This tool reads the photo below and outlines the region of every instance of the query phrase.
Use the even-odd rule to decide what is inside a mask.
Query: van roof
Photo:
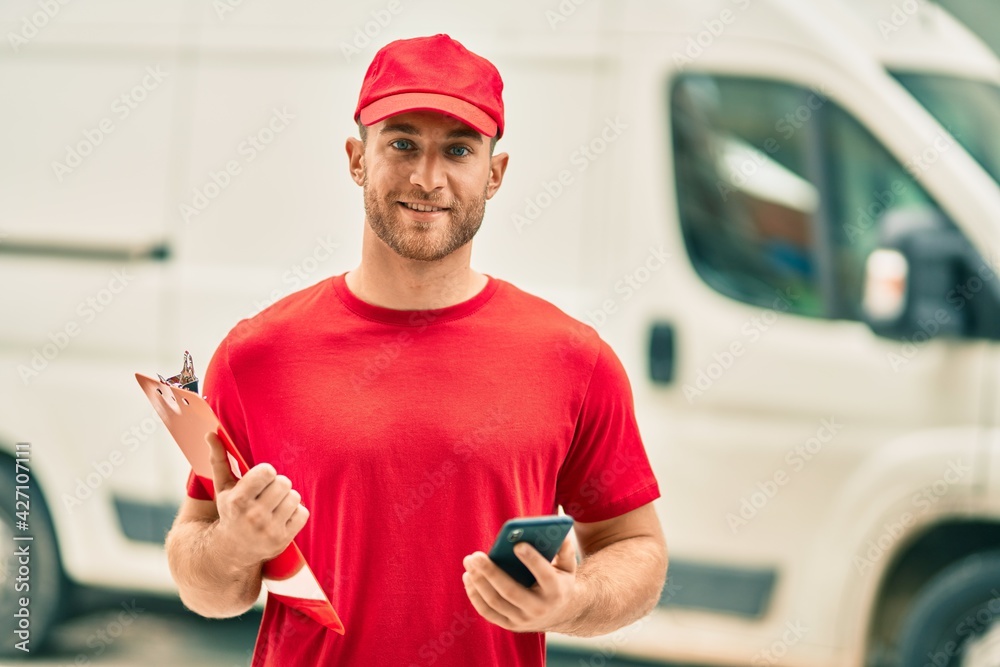
[[[996,77],[1000,71],[1000,63],[990,48],[973,32],[940,5],[924,0],[837,0],[815,3],[815,8],[836,24],[839,31],[856,43],[863,45],[869,53],[889,69],[931,69],[960,74]],[[784,5],[788,0],[778,0]]]
[[[654,30],[691,35],[705,30],[707,25],[727,11],[731,13],[730,22],[718,39],[765,41],[819,54],[848,66],[860,56],[872,59],[891,70],[922,70],[1000,81],[1000,61],[980,38],[941,6],[927,0],[702,0],[696,3],[685,0],[634,0],[623,27],[628,32]]]

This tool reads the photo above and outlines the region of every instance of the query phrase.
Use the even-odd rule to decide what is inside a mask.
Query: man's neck
[[[376,270],[362,262],[358,267],[348,272],[345,278],[349,290],[361,300],[374,305],[397,310],[430,310],[443,308],[463,302],[478,294],[487,285],[488,277],[466,266],[456,268],[434,267],[418,274],[401,268]]]
[[[471,269],[471,241],[437,261],[419,261],[402,257],[376,236],[366,218],[362,242],[360,264],[346,275],[347,288],[357,297],[370,304],[395,310],[434,310],[457,304],[472,298],[484,288],[488,281],[486,276]]]

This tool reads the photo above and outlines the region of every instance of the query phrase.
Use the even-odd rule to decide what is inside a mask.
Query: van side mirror
[[[939,210],[925,207],[908,207],[890,211],[882,218],[878,246],[867,258],[862,308],[866,322],[877,335],[917,342],[940,336],[1000,339],[1000,302],[996,275],[962,233],[949,222]]]

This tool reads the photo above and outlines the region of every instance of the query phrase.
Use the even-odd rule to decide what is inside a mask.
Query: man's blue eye
[[[402,139],[397,139],[392,142],[391,145],[399,149],[404,150],[409,147],[410,143],[408,140]],[[404,144],[401,147],[400,144]]]
[[[468,155],[470,151],[468,147],[462,146],[455,146],[450,149],[453,151],[464,151],[455,155],[462,157]]]

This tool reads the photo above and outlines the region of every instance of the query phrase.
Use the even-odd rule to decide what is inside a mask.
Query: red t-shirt
[[[270,598],[267,602],[252,662],[253,667],[302,665],[467,667],[471,665],[544,666],[545,635],[506,631],[481,617],[468,599],[462,580],[464,556],[478,550],[488,551],[503,521],[515,517],[557,513],[559,505],[577,521],[592,522],[615,517],[657,499],[660,493],[637,429],[630,385],[620,361],[593,328],[575,320],[550,303],[490,275],[485,289],[466,301],[437,310],[406,311],[374,306],[354,296],[341,273],[290,295],[234,327],[218,347],[206,371],[203,391],[250,467],[266,461],[291,480],[311,515],[296,541],[345,625],[343,636]],[[187,495],[207,499],[202,479],[191,475]]]

